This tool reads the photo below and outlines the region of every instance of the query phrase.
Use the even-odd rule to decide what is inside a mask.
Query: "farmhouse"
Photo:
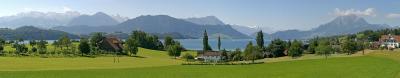
[[[379,42],[381,45],[380,44],[381,47],[390,48],[388,49],[393,48],[399,48],[400,36],[394,35],[388,34],[390,35],[382,35],[379,40]]]
[[[113,52],[122,52],[123,48],[122,41],[117,37],[113,36],[110,36],[106,37],[100,41],[100,49]]]
[[[203,60],[205,62],[220,62],[222,59],[222,53],[221,52],[213,51],[207,51],[203,52],[197,52],[201,54],[197,54],[200,55],[196,58],[195,59],[199,60]]]

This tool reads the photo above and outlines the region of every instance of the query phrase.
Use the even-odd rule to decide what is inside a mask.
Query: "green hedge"
[[[257,64],[261,64],[265,62],[257,62],[251,63],[253,62],[245,63],[206,63],[192,62],[188,62],[186,63],[182,63],[182,65],[246,65]]]

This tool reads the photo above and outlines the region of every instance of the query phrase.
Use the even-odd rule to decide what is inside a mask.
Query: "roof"
[[[208,52],[204,52],[199,56],[221,56],[223,54],[221,52],[211,51],[206,51]]]
[[[392,39],[396,42],[400,42],[400,36],[396,35],[392,35],[388,34],[390,35],[382,35],[379,40],[379,42],[385,42]]]
[[[107,37],[104,39],[106,42],[107,43],[115,50],[118,51],[123,49],[122,44],[122,43],[119,38],[111,36],[112,37]]]

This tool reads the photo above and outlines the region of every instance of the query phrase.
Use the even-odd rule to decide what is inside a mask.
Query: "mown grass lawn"
[[[21,68],[22,71],[0,71],[0,78],[394,78],[399,75],[400,69],[400,60],[396,60],[399,53],[392,52],[380,53],[373,52],[365,56],[345,57],[338,57],[326,59],[314,59],[290,61],[276,62],[271,62],[263,64],[251,65],[190,65],[186,66],[177,64],[165,65],[167,63],[148,63],[144,62],[136,63],[127,63],[127,66],[133,65],[131,69],[130,67],[124,68],[106,68],[109,66],[103,67],[107,69],[96,69],[85,69],[85,68],[77,70],[39,70],[41,71],[33,70],[22,70],[27,68]],[[166,60],[144,60],[149,58],[144,58],[140,61],[138,58],[132,61],[164,62]],[[164,56],[162,55],[154,57],[167,58],[169,56]],[[139,66],[135,67],[135,65],[141,65],[145,65],[142,67]],[[2,66],[1,69],[6,68],[6,66]],[[97,65],[88,65],[92,67]],[[92,59],[91,57],[86,59]],[[4,64],[1,59],[2,64]],[[160,65],[153,65],[158,64]]]
[[[125,56],[121,57],[98,57],[94,58],[86,57],[73,57],[51,58],[45,58],[25,56],[26,57],[0,57],[0,71],[27,71],[48,70],[57,70],[78,69],[104,69],[123,68],[127,68],[148,67],[163,66],[174,65],[178,65],[182,63],[183,62],[182,60],[178,60],[172,59],[168,56],[166,52],[162,51],[151,50],[140,48],[138,54],[136,54],[140,57],[129,57]],[[189,52],[187,53],[191,53],[193,54],[194,52],[187,51]],[[120,59],[118,63],[115,63],[118,60],[116,59]],[[116,60],[114,63],[114,58]],[[185,53],[187,52],[182,52]]]

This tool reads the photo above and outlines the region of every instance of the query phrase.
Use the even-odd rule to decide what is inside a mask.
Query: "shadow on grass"
[[[130,57],[142,58],[146,58],[148,57],[138,56],[132,56]]]

